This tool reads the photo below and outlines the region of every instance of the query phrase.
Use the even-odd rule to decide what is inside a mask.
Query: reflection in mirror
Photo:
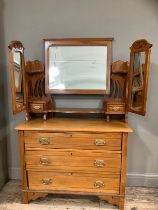
[[[13,113],[15,114],[22,111],[25,108],[24,103],[24,95],[22,83],[23,78],[24,66],[24,55],[23,53],[24,49],[22,43],[18,41],[12,41],[10,45],[7,47],[11,50],[9,51],[10,61],[10,65],[11,83],[12,97],[12,101]]]
[[[143,88],[144,76],[143,67],[145,64],[145,59],[143,51],[138,53],[134,53],[134,57],[133,70],[132,87],[132,91],[131,93],[132,95],[131,106],[137,108],[139,110],[143,104],[143,97],[142,92],[143,94]]]
[[[21,65],[21,57],[20,52],[15,52],[14,50],[13,54],[14,68],[15,83],[16,92],[21,92],[21,78],[22,80],[21,76],[22,78]]]
[[[150,49],[152,45],[150,44],[145,40],[138,40],[132,45],[131,50],[130,70],[129,90],[129,95],[130,93],[129,100],[129,111],[143,115],[145,115],[146,107],[147,86],[147,84],[149,71],[150,53]]]
[[[95,89],[100,90],[106,90],[106,82],[107,60],[106,61],[107,54],[107,46],[72,46],[70,47],[56,46],[49,48],[49,89],[74,89],[78,90],[83,89],[91,90]]]

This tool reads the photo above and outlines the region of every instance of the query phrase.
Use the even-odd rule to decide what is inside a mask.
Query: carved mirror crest
[[[22,82],[24,79],[24,70],[25,66],[24,59],[24,48],[21,42],[19,41],[12,41],[8,47],[9,49],[9,61],[10,67],[11,85],[12,103],[13,114],[19,113],[20,112],[25,109],[25,104],[24,87],[24,82]]]
[[[150,55],[152,44],[148,43],[146,40],[142,39],[143,40],[138,40],[135,42],[133,44],[130,48],[131,51],[130,56],[130,60],[129,79],[129,94],[128,107],[130,112],[136,113],[141,115],[145,115],[146,111],[147,90],[148,84],[149,69],[150,61]]]

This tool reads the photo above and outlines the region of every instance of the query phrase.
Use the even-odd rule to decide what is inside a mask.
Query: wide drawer
[[[55,174],[48,172],[40,172],[28,171],[28,177],[29,189],[32,190],[55,190],[83,192],[100,192],[113,193],[118,194],[119,192],[119,178],[115,178],[98,176],[94,177],[95,176],[87,176],[87,174],[73,173],[53,173]]]
[[[96,151],[92,150],[76,151],[77,150],[64,151],[56,149],[52,150],[48,149],[47,150],[37,151],[26,151],[26,168],[29,169],[40,169],[44,171],[47,170],[53,170],[74,171],[81,171],[85,172],[86,169],[86,171],[98,173],[98,172],[115,173],[119,174],[120,173],[121,163],[121,153],[119,152],[107,151]]]
[[[60,148],[67,149],[65,148],[80,149],[98,149],[117,150],[121,150],[121,138],[122,134],[120,133],[115,133],[95,134],[86,134],[75,132],[77,133],[51,133],[35,132],[25,131],[24,135],[25,139],[25,145],[26,149],[31,148]]]

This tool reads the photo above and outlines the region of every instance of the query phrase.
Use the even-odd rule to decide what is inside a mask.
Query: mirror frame
[[[16,114],[25,110],[26,99],[25,88],[25,66],[24,53],[24,49],[23,45],[20,41],[14,40],[16,41],[11,41],[11,42],[8,47],[9,49],[9,59],[10,71],[11,85],[12,103],[12,108],[13,114]],[[18,52],[20,53],[21,63],[21,70],[20,79],[20,83],[18,88],[15,87],[15,82],[14,65],[14,52]],[[18,93],[22,92],[23,94],[23,98],[24,100],[22,105],[17,106],[16,97],[16,92]]]
[[[45,45],[45,91],[46,93],[57,94],[110,94],[110,82],[111,62],[111,49],[113,38],[68,38],[66,39],[44,39]],[[99,90],[93,89],[95,90],[79,89],[73,89],[67,90],[69,89],[64,90],[56,89],[49,89],[49,48],[52,46],[106,46],[107,48],[107,63],[106,82],[106,90]]]
[[[140,39],[140,40],[135,41],[130,48],[130,64],[129,71],[128,88],[128,111],[131,112],[144,116],[146,113],[146,103],[147,99],[148,81],[149,75],[150,57],[151,52],[150,48],[153,46],[148,41],[144,39]],[[131,106],[132,102],[132,96],[131,98],[132,92],[132,85],[133,71],[134,65],[135,53],[140,53],[143,52],[145,53],[145,63],[143,69],[144,67],[144,77],[143,82],[142,97],[143,97],[142,101],[142,106],[138,111],[138,109]]]

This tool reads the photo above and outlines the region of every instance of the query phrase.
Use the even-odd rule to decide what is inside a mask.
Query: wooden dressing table
[[[128,112],[130,111],[139,114],[144,115],[146,110],[147,84],[149,71],[150,51],[151,45],[145,40],[138,40],[131,46],[130,62],[120,61],[114,62],[111,66],[110,59],[112,38],[105,39],[55,39],[45,40],[45,48],[46,68],[38,61],[30,61],[25,64],[24,57],[24,48],[21,42],[17,41],[13,41],[9,46],[10,52],[10,64],[12,88],[13,113],[17,113],[26,109],[26,120],[18,125],[15,130],[18,130],[22,180],[22,203],[26,204],[30,201],[45,196],[50,193],[69,194],[96,195],[101,199],[118,206],[120,210],[124,210],[124,206],[126,179],[126,165],[128,133],[133,132],[127,122]],[[57,108],[50,94],[104,94],[107,96],[103,101],[101,109],[75,109]],[[71,78],[75,63],[82,65],[84,71],[90,70],[89,74],[90,80],[84,83],[85,75],[79,75],[76,71],[71,79],[63,83],[59,83],[65,79],[68,73]],[[75,118],[56,117],[56,113],[71,114],[80,114],[79,118]],[[91,89],[90,79],[94,84],[94,79],[99,80],[98,72],[95,71],[99,68],[100,74],[104,75],[106,79],[101,75],[100,82],[95,84],[96,89]],[[85,114],[100,114],[100,118],[80,117]],[[18,78],[23,78],[18,81],[22,87],[22,91],[17,91],[16,86]],[[16,71],[19,64],[19,77],[15,79],[15,63],[16,61]],[[75,88],[68,88],[72,85],[70,80],[75,81]],[[63,71],[60,79],[60,68],[66,72],[65,77]],[[92,56],[87,60],[87,55]],[[86,85],[83,89],[80,85]],[[79,84],[77,78],[80,77]],[[84,52],[82,55],[82,47]],[[71,70],[70,66],[74,66]]]

